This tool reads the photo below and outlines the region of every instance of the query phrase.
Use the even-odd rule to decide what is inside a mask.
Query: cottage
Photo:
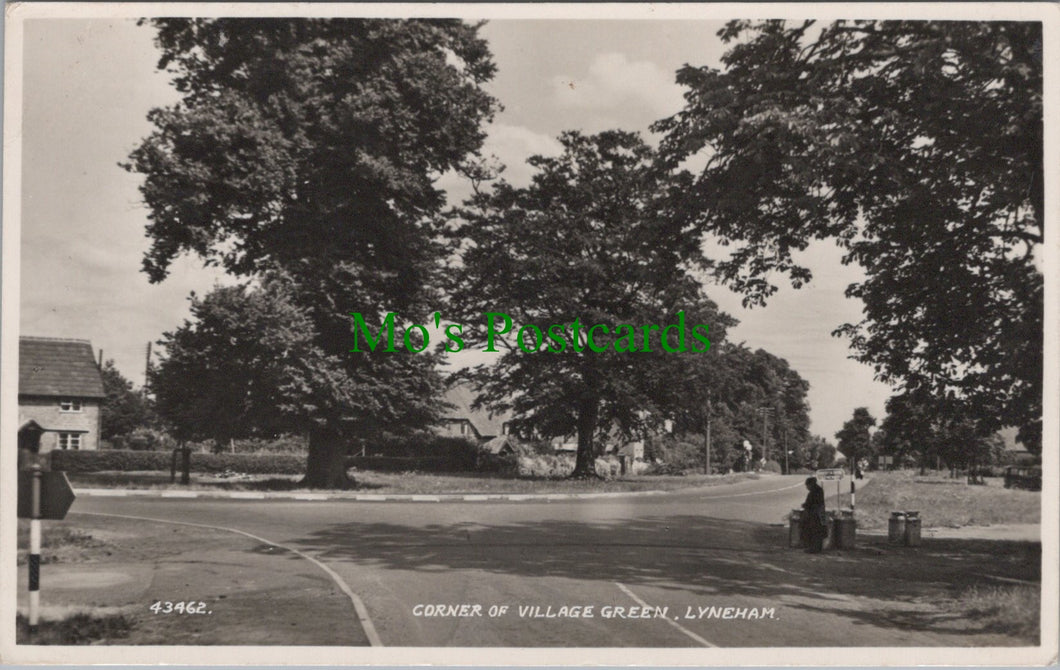
[[[510,412],[492,413],[485,409],[473,409],[476,393],[469,385],[459,384],[449,388],[444,397],[445,402],[451,407],[444,412],[438,433],[446,436],[463,437],[478,442],[485,442],[499,436],[508,435]]]
[[[86,340],[34,337],[20,337],[19,350],[19,423],[21,428],[26,428],[26,440],[33,432],[32,442],[39,444],[39,453],[46,453],[55,449],[70,450],[98,450],[101,425],[100,405],[105,395],[100,371],[94,358],[91,343]]]

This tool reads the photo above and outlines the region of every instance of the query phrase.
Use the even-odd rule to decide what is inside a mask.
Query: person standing
[[[805,482],[808,493],[805,501],[802,506],[803,510],[800,529],[801,540],[806,552],[811,553],[820,553],[823,548],[823,543],[827,535],[827,522],[825,506],[825,498],[823,489],[817,482],[816,477],[808,477]]]

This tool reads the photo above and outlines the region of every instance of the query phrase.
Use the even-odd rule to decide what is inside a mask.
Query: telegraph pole
[[[768,461],[768,415],[774,411],[774,407],[761,407],[757,410],[762,414],[763,420],[763,431],[762,435],[763,439],[763,453],[762,457],[764,461]]]
[[[707,405],[705,443],[705,470],[704,474],[708,475],[711,474],[711,434],[712,412],[712,406],[710,398],[708,394]]]

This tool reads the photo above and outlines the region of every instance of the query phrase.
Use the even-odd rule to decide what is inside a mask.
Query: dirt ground
[[[77,536],[91,538],[43,554],[52,558],[41,569],[42,620],[56,620],[84,613],[100,616],[122,615],[131,625],[126,637],[111,638],[115,631],[103,626],[95,643],[165,645],[367,645],[350,601],[321,570],[301,557],[235,534],[198,528],[97,517],[88,522],[82,517],[77,519]],[[70,534],[73,521],[48,522],[44,536]],[[26,566],[19,566],[19,613],[26,614]],[[176,603],[191,603],[195,613],[177,612]],[[173,603],[173,611],[165,614],[166,602]]]

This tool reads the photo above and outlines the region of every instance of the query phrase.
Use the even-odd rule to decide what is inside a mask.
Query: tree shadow
[[[467,522],[418,526],[373,522],[343,522],[300,539],[296,545],[320,558],[391,570],[430,573],[476,571],[520,577],[561,577],[575,580],[617,582],[633,587],[650,587],[701,597],[717,595],[750,597],[809,612],[830,613],[877,626],[907,630],[929,630],[944,623],[948,632],[974,634],[986,631],[943,607],[968,587],[995,579],[1040,580],[1040,544],[1023,542],[925,539],[921,547],[901,548],[862,538],[856,549],[811,555],[788,547],[788,529],[693,515],[666,515],[618,521],[547,520],[489,525]],[[852,610],[852,597],[871,605]]]

